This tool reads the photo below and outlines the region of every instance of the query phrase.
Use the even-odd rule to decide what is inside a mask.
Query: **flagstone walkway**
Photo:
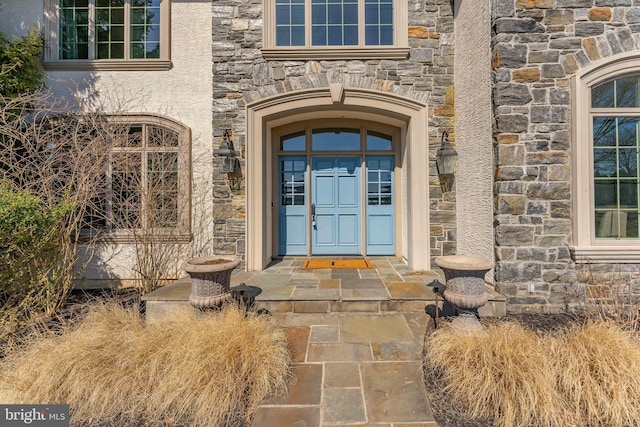
[[[424,390],[421,366],[422,347],[428,319],[424,312],[386,313],[346,313],[277,313],[272,316],[284,329],[292,352],[294,380],[287,396],[265,402],[257,411],[252,427],[327,427],[332,426],[409,427],[436,427]]]
[[[425,312],[425,307],[436,299],[431,282],[436,279],[443,281],[443,276],[434,271],[413,271],[399,259],[392,257],[369,257],[373,269],[304,269],[305,257],[276,259],[266,270],[258,272],[235,271],[231,279],[232,287],[244,282],[248,287],[253,310],[267,310],[285,330],[293,357],[293,373],[295,377],[287,396],[265,402],[256,412],[252,427],[331,427],[335,426],[370,427],[436,427],[424,390],[421,366],[422,346],[429,316]],[[145,295],[147,321],[170,315],[175,310],[190,306],[188,301],[191,285],[188,277]],[[480,310],[480,316],[499,316],[505,312],[505,298],[487,286],[491,301]]]

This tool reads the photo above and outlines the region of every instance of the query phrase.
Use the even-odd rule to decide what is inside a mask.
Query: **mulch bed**
[[[29,340],[32,335],[37,334],[43,331],[56,332],[75,325],[83,319],[88,313],[91,306],[97,303],[111,301],[116,301],[126,307],[138,307],[142,312],[144,309],[144,305],[140,304],[140,291],[134,288],[125,288],[119,290],[113,289],[77,290],[71,291],[63,305],[60,309],[57,314],[41,321],[36,320],[22,327],[10,335],[5,337],[4,340],[0,339],[0,360],[4,357],[7,352]]]

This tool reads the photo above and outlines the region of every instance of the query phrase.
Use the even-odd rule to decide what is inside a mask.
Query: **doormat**
[[[310,260],[307,260],[303,266],[304,269],[371,269],[372,267],[371,263],[367,260],[361,259],[346,259],[342,260],[330,259],[314,259]]]

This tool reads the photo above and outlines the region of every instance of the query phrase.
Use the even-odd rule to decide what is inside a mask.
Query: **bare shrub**
[[[557,406],[563,401],[555,386],[555,378],[547,350],[538,336],[515,323],[497,323],[488,325],[484,330],[471,333],[463,329],[450,325],[439,328],[428,338],[425,347],[425,375],[435,375],[442,386],[436,393],[443,393],[442,399],[452,399],[463,413],[463,418],[488,420],[492,425],[508,427],[519,426],[544,426],[561,425],[562,415]]]
[[[574,418],[579,425],[590,426],[640,426],[640,342],[628,331],[623,331],[618,324],[610,320],[606,322],[588,322],[582,325],[575,324],[565,333],[557,334],[549,340],[550,354],[554,363],[554,371],[558,379],[558,388],[570,407],[575,409]]]
[[[68,208],[64,218],[55,225],[56,256],[48,258],[48,265],[41,263],[38,271],[21,269],[19,260],[14,263],[17,269],[3,262],[1,277],[13,277],[13,281],[1,280],[0,295],[29,295],[19,299],[2,298],[0,339],[16,328],[21,322],[41,315],[50,316],[58,309],[97,248],[94,243],[116,241],[132,245],[135,256],[131,264],[143,294],[177,277],[181,247],[175,240],[178,220],[182,229],[189,229],[180,213],[190,209],[191,194],[180,194],[179,198],[176,190],[177,164],[189,167],[177,145],[176,134],[157,126],[144,131],[132,120],[119,120],[119,111],[126,109],[125,103],[116,101],[109,111],[98,105],[78,111],[58,101],[45,92],[33,94],[0,99],[0,182],[5,182],[9,191],[38,198],[43,208],[55,211]],[[144,134],[151,141],[152,147],[143,157],[137,145]],[[178,178],[188,183],[190,176],[188,172]],[[19,289],[35,290],[27,292],[15,292]]]
[[[243,425],[266,396],[284,393],[289,374],[289,357],[284,334],[267,318],[250,315],[230,305],[219,312],[195,315],[193,311],[185,311],[163,321],[145,324],[137,311],[123,309],[114,303],[94,307],[78,328],[65,330],[58,336],[43,336],[20,352],[15,352],[0,365],[0,401],[7,403],[70,403],[73,426],[85,423],[98,424],[129,425],[136,423],[154,425],[224,426]]]
[[[52,211],[65,209],[65,218],[54,225],[57,247],[56,262],[41,263],[40,269],[31,269],[24,277],[12,271],[4,272],[22,279],[21,283],[2,282],[0,286],[19,286],[40,291],[26,293],[28,297],[18,301],[2,301],[2,336],[12,331],[20,321],[41,315],[49,316],[59,308],[72,286],[78,266],[78,248],[83,238],[83,231],[94,227],[92,213],[100,212],[102,208],[99,204],[103,198],[105,169],[111,141],[104,116],[100,114],[85,114],[81,116],[70,113],[67,107],[51,100],[47,92],[0,99],[0,181],[5,183],[10,191],[38,198],[42,207]],[[7,263],[0,268],[11,268]],[[34,244],[38,236],[33,236]],[[10,289],[4,294],[12,294]]]
[[[612,321],[625,330],[640,331],[640,296],[635,293],[635,287],[638,282],[628,275],[623,275],[619,270],[620,266],[614,266],[614,271],[602,273],[595,272],[596,266],[588,263],[578,275],[577,282],[574,286],[571,299],[578,302],[579,311],[596,321]]]

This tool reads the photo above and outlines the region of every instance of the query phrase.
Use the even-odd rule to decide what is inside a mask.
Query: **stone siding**
[[[497,290],[506,295],[509,309],[514,311],[562,309],[583,272],[584,266],[576,266],[571,258],[572,230],[571,207],[572,196],[571,177],[571,77],[579,70],[603,58],[638,49],[640,45],[640,0],[498,0],[493,3],[493,82],[496,174],[494,188],[497,266],[495,278]],[[626,265],[603,265],[594,267],[603,281],[621,271],[638,281],[640,266]]]
[[[429,136],[430,158],[434,158],[440,143],[440,136],[444,130],[448,130],[454,143],[453,40],[453,4],[448,0],[408,0],[409,19],[408,28],[410,53],[406,60],[368,60],[268,61],[262,55],[263,3],[255,0],[216,0],[212,5],[213,31],[213,109],[214,149],[219,146],[224,129],[231,128],[234,133],[233,141],[243,154],[242,165],[243,172],[245,167],[245,104],[267,97],[307,88],[328,87],[330,83],[340,82],[345,88],[354,87],[390,92],[426,102],[429,107]],[[215,233],[218,238],[215,249],[220,253],[233,253],[244,256],[244,190],[230,191],[224,175],[214,171],[214,211]],[[455,192],[441,194],[434,162],[430,162],[431,256],[455,253]]]

